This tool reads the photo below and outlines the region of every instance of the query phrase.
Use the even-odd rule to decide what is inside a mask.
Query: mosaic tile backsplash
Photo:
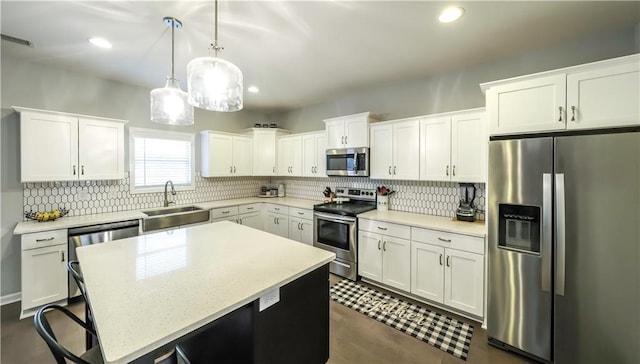
[[[251,197],[259,194],[262,186],[276,187],[281,183],[285,183],[286,195],[291,197],[319,201],[323,199],[322,192],[327,185],[333,190],[338,186],[373,189],[382,184],[396,191],[389,199],[389,209],[394,210],[448,217],[454,217],[461,193],[457,182],[448,182],[377,180],[359,177],[310,178],[248,177],[205,178],[197,176],[196,181],[196,189],[191,191],[178,191],[176,196],[170,196],[178,204],[193,204],[201,202]],[[27,183],[23,184],[24,211],[47,211],[62,207],[69,209],[69,216],[74,216],[161,207],[164,199],[163,192],[140,194],[130,194],[129,189],[129,177],[122,180],[98,181],[82,181]],[[474,203],[478,211],[476,218],[484,221],[485,195],[485,184],[476,184],[476,198]]]

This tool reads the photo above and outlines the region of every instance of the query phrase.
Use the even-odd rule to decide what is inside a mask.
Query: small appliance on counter
[[[476,187],[471,183],[460,183],[461,197],[458,208],[456,210],[456,219],[462,221],[475,222],[475,214],[476,210],[473,203],[475,199]]]

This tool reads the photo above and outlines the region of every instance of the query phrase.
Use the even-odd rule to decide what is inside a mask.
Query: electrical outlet
[[[116,186],[112,185],[108,187],[108,198],[112,199],[117,197],[117,190]]]
[[[279,288],[276,289],[272,291],[271,291],[260,297],[259,302],[259,311],[262,311],[275,304],[279,302],[280,299]]]
[[[78,188],[77,196],[80,201],[85,201],[89,199],[89,195],[88,190],[85,186]]]

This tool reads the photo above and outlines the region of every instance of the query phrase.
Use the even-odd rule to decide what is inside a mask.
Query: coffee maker
[[[476,210],[473,202],[475,198],[476,189],[474,184],[470,183],[459,183],[461,195],[458,208],[456,210],[456,216],[457,220],[472,222],[475,221],[475,214]]]

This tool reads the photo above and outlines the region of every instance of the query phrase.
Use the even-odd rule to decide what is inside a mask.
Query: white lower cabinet
[[[427,299],[465,312],[479,317],[483,316],[484,302],[484,240],[481,238],[412,227],[411,256],[411,293]]]
[[[358,274],[369,279],[374,280],[395,288],[406,291],[410,291],[410,256],[411,252],[410,235],[410,227],[402,225],[385,223],[372,220],[360,219],[359,226]]]
[[[308,245],[313,245],[313,211],[304,209],[289,207],[289,239],[295,240]]]
[[[259,230],[263,230],[263,219],[261,209],[262,204],[258,203],[253,204],[242,205],[238,206],[238,214],[237,223],[254,228]]]
[[[264,222],[264,231],[287,238],[289,237],[289,217],[288,215],[289,209],[287,206],[268,204],[265,207],[266,210]]]
[[[68,296],[67,266],[67,229],[49,231],[22,235],[21,240],[22,249],[21,256],[22,265],[21,270],[22,309],[21,318],[28,316],[34,312],[37,307],[50,303],[62,300],[66,300]]]

